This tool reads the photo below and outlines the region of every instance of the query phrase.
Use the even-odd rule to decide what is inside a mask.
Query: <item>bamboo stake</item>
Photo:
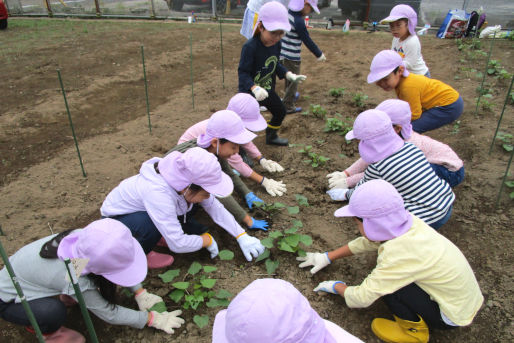
[[[146,107],[148,119],[148,125],[150,134],[152,131],[150,115],[149,103],[148,90],[147,81],[145,64],[144,53],[144,47],[145,46],[141,45],[141,51],[143,68],[144,78],[145,89],[146,103]]]
[[[496,32],[495,32],[492,40],[491,41],[490,48],[485,68],[483,75],[482,81],[479,90],[479,95],[477,99],[475,114],[475,117],[478,113],[478,109],[479,105],[482,95],[483,85],[486,77],[492,50],[493,48],[494,43],[496,34]]]
[[[498,207],[500,201],[501,195],[505,182],[507,176],[509,171],[514,154],[514,149],[512,150],[511,151],[511,155],[504,175],[501,183],[500,188],[497,199],[496,203],[496,207]]]
[[[191,86],[192,104],[193,109],[195,108],[194,101],[194,91],[193,72],[193,61],[192,42],[192,33],[190,33],[190,72]]]
[[[222,21],[221,17],[219,21],[220,37],[221,56],[222,78],[222,86],[224,89],[224,61],[223,48],[223,44],[222,25]]]
[[[497,124],[497,126],[492,140],[489,151],[489,155],[490,155],[493,148],[494,143],[502,120],[507,103],[508,103],[513,84],[514,80],[514,75],[511,79],[511,83],[508,90],[506,97],[501,114]]]

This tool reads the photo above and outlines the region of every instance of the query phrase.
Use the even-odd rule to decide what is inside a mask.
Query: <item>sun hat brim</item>
[[[212,342],[213,343],[228,343],[227,337],[225,327],[226,329],[226,320],[227,310],[225,309],[226,310],[222,310],[216,315],[215,320],[213,325]]]
[[[217,197],[223,198],[229,196],[233,191],[233,187],[234,189],[233,183],[231,179],[226,173],[222,172],[221,173],[221,180],[218,184],[212,185],[203,185],[199,184],[204,190],[213,195]]]
[[[254,132],[258,132],[263,130],[267,127],[267,123],[263,116],[259,114],[258,118],[254,120],[243,120],[245,127],[249,130]]]
[[[385,18],[380,21],[380,24],[384,24],[394,22],[400,19],[407,19],[409,18],[405,15],[401,15],[399,16],[397,15],[392,15],[394,16],[389,16]]]
[[[255,138],[258,136],[246,129],[243,130],[243,131],[237,134],[224,137],[220,137],[218,138],[223,138],[233,143],[238,144],[246,144],[250,142]]]
[[[395,70],[397,66],[395,66],[379,71],[372,71],[368,74],[367,79],[367,81],[369,84],[374,83],[382,79],[388,75]]]
[[[264,21],[262,22],[265,29],[269,31],[273,31],[282,30],[288,32],[292,29],[288,21],[272,20],[274,21],[269,21],[265,23]]]
[[[325,326],[327,330],[335,340],[337,342],[342,342],[353,343],[364,342],[359,339],[351,334],[347,332],[336,324],[328,320],[324,319]]]
[[[115,273],[107,274],[102,274],[106,279],[120,286],[125,287],[131,287],[136,285],[142,282],[146,277],[148,270],[146,255],[140,243],[133,237],[133,249],[132,253],[134,257],[132,264],[128,266],[123,270]]]
[[[340,208],[334,212],[334,216],[337,217],[356,217],[357,215],[352,212],[349,207],[349,205],[343,206],[345,207]]]
[[[349,141],[356,138],[354,132],[354,130],[349,131],[345,136],[345,138],[348,142]]]

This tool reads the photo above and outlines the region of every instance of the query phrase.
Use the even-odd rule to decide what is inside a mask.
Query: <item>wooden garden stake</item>
[[[488,67],[495,39],[496,33],[495,31],[492,41],[491,39],[490,49],[488,55],[486,64],[485,69],[483,75],[482,81],[479,90],[479,95],[477,99],[475,115],[475,117],[478,113],[478,109],[481,97],[482,97],[482,92],[483,86],[487,72]]]
[[[195,108],[194,103],[194,94],[193,75],[193,60],[192,41],[192,33],[190,33],[190,71],[191,87],[192,101],[192,105],[193,109]]]
[[[71,262],[69,258],[66,258],[64,261],[69,277],[75,292],[75,295],[79,303],[81,309],[82,315],[85,321],[89,335],[91,339],[91,342],[95,343],[99,342],[92,322],[87,309],[84,299],[77,281],[77,275],[71,271],[69,265]]]
[[[219,21],[220,33],[220,40],[221,54],[221,58],[222,76],[222,86],[224,89],[224,62],[223,49],[223,45],[222,28],[222,22],[221,17]]]
[[[45,341],[41,331],[33,313],[28,303],[20,285],[13,270],[9,260],[0,240],[0,254],[3,260],[5,266],[13,284],[20,299],[23,307],[31,324],[31,325],[34,330],[39,342],[44,343]]]
[[[66,96],[61,76],[60,70],[58,69],[57,71],[60,84],[64,100],[67,113],[75,144],[79,160],[83,175],[85,177],[87,176],[85,171],[83,165],[77,140],[75,133],[73,124]]]
[[[498,122],[490,147],[489,152],[490,155],[492,150],[492,149],[501,123],[506,106],[509,100],[512,87],[514,80],[514,75],[511,79],[511,83],[508,90],[506,97],[501,114],[499,119]]]
[[[500,188],[497,199],[496,203],[496,207],[498,207],[500,200],[502,191],[509,171],[514,154],[514,149],[512,150],[511,151],[511,155],[504,175],[501,183]]]
[[[149,103],[148,92],[147,81],[145,65],[144,52],[144,47],[145,46],[141,45],[141,50],[143,69],[144,79],[145,87],[146,105],[148,120],[148,125],[150,133],[152,132],[150,116]]]

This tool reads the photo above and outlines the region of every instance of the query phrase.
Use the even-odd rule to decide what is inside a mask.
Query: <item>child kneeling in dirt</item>
[[[224,174],[215,156],[204,149],[197,147],[183,153],[176,151],[162,158],[155,157],[143,163],[139,174],[126,179],[108,194],[101,207],[102,216],[119,220],[129,228],[147,255],[149,268],[161,268],[173,263],[173,257],[166,254],[160,254],[152,251],[162,237],[171,251],[178,253],[194,252],[206,247],[212,259],[218,255],[218,245],[212,236],[207,232],[209,228],[193,220],[192,213],[198,205],[221,227],[236,239],[246,259],[250,261],[262,253],[264,248],[258,239],[247,234],[215,196],[226,197],[232,193],[233,185],[228,175]],[[253,135],[249,132],[243,134]]]
[[[412,126],[414,131],[420,133],[436,129],[452,122],[459,118],[463,111],[464,103],[458,92],[450,86],[440,81],[421,75],[410,73],[406,68],[404,62],[399,54],[391,50],[383,50],[373,58],[367,78],[367,83],[376,83],[376,85],[386,91],[395,91],[399,99],[409,102],[412,113]]]
[[[239,92],[252,93],[261,106],[265,106],[271,113],[272,117],[266,129],[266,144],[288,146],[288,139],[279,138],[277,133],[286,114],[286,109],[281,99],[275,91],[275,74],[281,79],[285,78],[291,82],[303,82],[307,77],[303,75],[297,75],[287,70],[279,61],[281,46],[281,39],[286,32],[290,30],[287,11],[283,5],[273,0],[263,5],[259,11],[257,23],[254,28],[253,37],[246,42],[242,48],[238,70],[239,84]]]
[[[265,158],[254,143],[251,141],[239,146],[239,152],[227,158],[227,162],[239,173],[243,176],[252,180],[263,186],[271,196],[282,196],[287,190],[286,185],[281,181],[276,181],[272,179],[263,177],[252,169],[246,162],[253,164],[250,158],[255,159],[267,172],[280,172],[284,170],[282,166],[276,162]],[[230,99],[227,109],[236,113],[241,119],[246,129],[255,132],[264,130],[267,126],[266,121],[260,113],[259,105],[255,98],[246,93],[238,93]],[[197,123],[186,130],[184,134],[179,139],[177,144],[181,144],[197,138],[201,135],[206,133],[209,119]],[[253,204],[248,204],[251,209]]]
[[[412,131],[410,106],[407,102],[396,99],[390,99],[384,101],[375,108],[384,112],[390,117],[394,128],[398,135],[406,142],[412,143],[422,151],[437,176],[446,181],[452,188],[461,183],[464,178],[464,169],[463,162],[453,150],[447,145],[431,138],[425,135],[421,135]],[[368,165],[361,157],[348,168],[342,172],[335,172],[328,175],[330,188],[352,188],[361,180]]]
[[[353,130],[346,135],[347,141],[356,138],[360,140],[359,145],[359,152],[362,159],[369,164],[362,178],[354,189],[334,188],[327,192],[333,200],[349,200],[354,190],[369,181],[375,179],[384,179],[392,184],[402,196],[405,202],[406,209],[437,230],[450,219],[452,211],[452,206],[455,196],[449,184],[437,176],[420,149],[410,143],[406,143],[395,131],[389,118],[385,112],[378,110],[368,110],[359,114],[354,123]]]
[[[84,343],[86,339],[80,333],[62,326],[66,320],[66,306],[76,304],[76,298],[71,282],[66,280],[67,271],[64,260],[79,258],[88,260],[78,280],[86,307],[95,315],[113,325],[126,325],[141,329],[147,326],[156,328],[171,334],[185,322],[180,316],[181,310],[160,313],[147,310],[164,299],[143,289],[141,283],[147,275],[147,264],[144,252],[137,240],[133,238],[129,229],[121,222],[111,219],[101,219],[90,224],[83,229],[69,230],[40,239],[21,248],[9,259],[17,278],[46,342]],[[5,267],[0,272],[0,316],[5,320],[19,325],[30,326],[30,321],[7,271]],[[136,294],[135,299],[139,307],[139,311],[116,305],[116,285],[128,288]],[[33,328],[27,327],[30,332],[34,332]],[[53,298],[59,294],[59,299]]]
[[[347,286],[343,281],[323,281],[313,290],[342,295],[349,308],[364,308],[370,306],[377,298],[382,298],[394,316],[394,321],[381,318],[374,319],[371,326],[376,336],[387,342],[415,342],[426,343],[429,339],[429,329],[449,329],[469,325],[476,315],[484,300],[472,269],[462,252],[449,240],[431,228],[421,220],[406,210],[402,197],[392,185],[382,180],[374,180],[366,183],[356,190],[350,201],[349,205],[337,210],[334,215],[338,217],[353,217],[362,236],[335,250],[323,253],[307,253],[307,257],[299,257],[300,267],[313,266],[311,270],[312,275],[337,259],[371,251],[378,252],[377,265],[359,286]]]
[[[289,282],[279,279],[266,278],[255,280],[243,289],[231,302],[227,309],[218,312],[213,326],[212,343],[225,343],[234,342],[257,343],[271,342],[276,343],[292,342],[297,343],[358,343],[363,342],[332,322],[321,318],[311,306],[306,298]]]

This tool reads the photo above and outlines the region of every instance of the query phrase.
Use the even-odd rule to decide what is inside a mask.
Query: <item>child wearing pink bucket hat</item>
[[[409,72],[430,77],[430,72],[423,59],[421,52],[421,45],[415,30],[417,22],[417,14],[411,6],[405,4],[401,4],[393,7],[388,17],[381,20],[380,24],[389,24],[391,32],[393,36],[392,45],[391,49],[400,54],[404,61],[406,67]]]
[[[204,125],[199,123],[185,133],[181,140],[190,139],[169,150],[172,151],[186,151],[192,147],[201,147],[216,155],[223,171],[231,177],[235,189],[240,196],[245,199],[250,210],[255,203],[265,203],[253,193],[233,170],[227,160],[239,153],[239,146],[248,144],[257,136],[246,129],[243,120],[234,111],[228,110],[223,110],[215,113],[209,118]],[[227,196],[219,200],[225,207],[235,218],[240,223],[244,223],[248,228],[253,229],[267,230],[268,223],[264,220],[259,220],[252,217],[242,208],[232,196]],[[286,190],[286,186],[281,182],[262,177],[261,182],[272,195],[282,195]],[[254,127],[256,121],[252,120],[251,126]],[[205,124],[205,131],[202,129]]]
[[[359,114],[354,123],[353,130],[346,135],[347,141],[356,138],[360,140],[359,145],[359,152],[362,159],[369,164],[363,177],[353,189],[333,188],[327,192],[333,200],[346,200],[350,199],[354,190],[369,181],[375,179],[382,179],[391,183],[403,197],[406,209],[437,230],[450,219],[452,206],[455,196],[449,184],[437,176],[420,149],[410,143],[406,143],[395,131],[389,117],[385,112],[376,109],[365,111]]]
[[[288,139],[279,138],[277,133],[286,114],[286,109],[281,99],[275,91],[276,75],[281,79],[285,77],[288,81],[297,83],[305,80],[307,76],[297,75],[289,71],[280,63],[279,59],[281,48],[281,39],[285,33],[291,29],[288,19],[287,9],[280,2],[272,1],[263,5],[259,10],[257,22],[254,29],[253,36],[243,45],[238,69],[239,85],[239,92],[253,94],[261,106],[264,106],[273,114],[266,129],[266,144],[288,146]]]
[[[379,104],[376,109],[385,112],[390,118],[394,128],[398,135],[406,142],[412,143],[422,151],[430,164],[436,175],[447,182],[452,188],[461,183],[464,178],[464,169],[463,162],[453,150],[447,145],[431,138],[425,135],[420,135],[412,130],[410,105],[407,102],[396,99],[388,99]],[[329,179],[329,188],[353,188],[361,180],[368,165],[361,157],[343,172],[336,172],[326,175]]]
[[[21,248],[9,259],[21,287],[47,343],[83,343],[86,339],[79,333],[61,326],[66,322],[66,306],[61,299],[77,299],[71,283],[65,278],[67,271],[63,259],[85,259],[87,263],[81,272],[78,282],[87,308],[98,317],[113,325],[126,325],[141,329],[146,326],[157,328],[171,334],[185,322],[179,316],[182,311],[164,312],[147,311],[155,304],[164,300],[160,297],[149,293],[140,285],[147,275],[147,264],[144,252],[137,240],[133,238],[129,229],[120,222],[112,219],[102,219],[91,223],[83,229],[69,230],[40,239]],[[30,322],[24,311],[16,290],[5,268],[0,271],[0,317],[15,324],[29,326]],[[140,310],[133,310],[115,304],[116,285],[128,288],[136,293],[136,300]],[[60,294],[60,300],[54,297]]]
[[[376,85],[386,91],[395,91],[398,98],[409,103],[412,113],[412,126],[414,131],[421,133],[439,128],[456,120],[462,114],[464,103],[458,92],[450,86],[438,80],[432,79],[425,76],[411,73],[407,70],[405,62],[399,54],[391,50],[382,50],[372,60],[370,68],[370,72],[367,77],[367,83],[376,83]]]
[[[374,180],[366,183],[356,190],[348,205],[334,212],[335,217],[353,217],[362,236],[335,250],[323,253],[307,253],[306,258],[297,258],[302,261],[300,267],[313,266],[311,273],[315,273],[338,259],[366,252],[378,252],[377,265],[359,286],[349,286],[341,281],[323,281],[313,290],[342,295],[349,308],[366,308],[378,299],[382,297],[394,317],[394,321],[378,318],[373,320],[371,327],[377,337],[387,342],[413,342],[426,343],[429,339],[429,329],[449,329],[469,325],[476,315],[484,300],[472,269],[462,252],[453,243],[406,210],[402,197],[392,185],[383,180]]]
[[[228,175],[223,173],[216,157],[204,149],[197,147],[183,153],[175,151],[162,158],[155,157],[143,163],[139,174],[124,180],[108,194],[101,207],[102,216],[119,220],[125,224],[142,246],[145,253],[149,254],[162,237],[171,251],[178,253],[194,252],[206,247],[212,259],[218,255],[218,246],[212,235],[206,232],[208,228],[191,219],[191,212],[195,204],[201,206],[213,221],[235,238],[248,261],[262,253],[264,249],[259,240],[246,234],[234,218],[216,198],[230,195],[234,187]],[[166,259],[169,255],[155,253],[149,257],[149,267],[158,268],[171,264],[173,260]]]
[[[261,343],[265,342],[282,343],[358,343],[362,341],[332,322],[321,318],[318,314],[310,305],[308,300],[290,283],[283,280],[266,278],[255,280],[243,289],[231,302],[227,309],[220,311],[216,316],[213,328],[212,343]]]

